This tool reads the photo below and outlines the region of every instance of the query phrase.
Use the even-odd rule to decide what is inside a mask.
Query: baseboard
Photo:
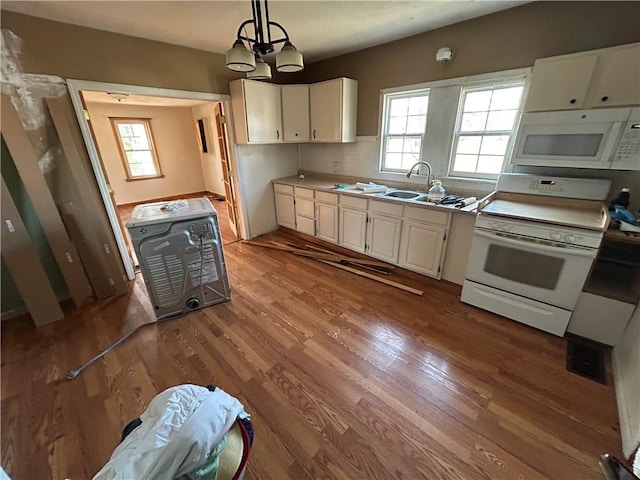
[[[17,308],[5,311],[0,313],[0,321],[3,321],[11,319],[21,315],[28,314],[29,312],[25,305]],[[56,295],[58,302],[61,303],[71,299],[72,298],[69,293],[60,294]]]

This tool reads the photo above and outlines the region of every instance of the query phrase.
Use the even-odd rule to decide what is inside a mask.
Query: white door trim
[[[125,240],[120,228],[116,211],[111,201],[106,180],[90,128],[85,116],[79,91],[86,90],[107,91],[117,93],[123,93],[209,101],[222,101],[226,103],[230,101],[230,95],[167,89],[161,88],[70,79],[66,80],[70,96],[90,159],[92,167],[108,217],[128,279],[132,281],[135,277],[134,268],[128,253]],[[230,147],[234,139],[229,138]],[[240,191],[238,196],[242,196]]]

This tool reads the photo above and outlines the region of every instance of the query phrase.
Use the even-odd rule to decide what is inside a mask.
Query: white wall
[[[205,104],[197,106],[192,108],[192,116],[195,129],[195,122],[199,119],[204,118],[208,119],[207,125],[208,129],[207,136],[209,153],[203,153],[199,150],[199,154],[205,189],[206,191],[224,196],[225,194],[221,161],[220,147],[217,140],[218,135],[214,112],[215,103],[209,102]]]
[[[160,107],[119,104],[87,103],[87,108],[89,112],[97,143],[110,185],[114,191],[117,204],[137,203],[159,198],[203,191],[205,190],[196,134],[194,127],[191,107]],[[158,157],[164,177],[144,180],[127,181],[118,146],[109,117],[151,118],[151,125]]]
[[[252,238],[278,229],[276,218],[274,194],[271,180],[284,177],[295,175],[299,168],[298,157],[298,144],[282,144],[280,145],[235,145],[235,154],[240,184],[245,223],[249,238]]]
[[[628,325],[621,343],[613,349],[613,364],[616,395],[618,406],[624,455],[628,458],[640,445],[640,305],[635,311]]]

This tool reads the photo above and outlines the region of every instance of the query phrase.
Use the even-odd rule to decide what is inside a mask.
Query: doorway
[[[102,198],[128,278],[132,280],[135,276],[134,262],[131,257],[126,232],[118,210],[107,172],[86,106],[83,92],[100,92],[104,95],[110,94],[116,100],[135,96],[162,99],[169,104],[181,101],[195,105],[211,102],[212,114],[212,122],[216,127],[215,135],[220,151],[220,169],[223,173],[221,179],[224,183],[225,213],[219,220],[225,222],[234,236],[245,238],[242,206],[236,173],[234,151],[228,147],[234,144],[232,130],[226,128],[230,112],[228,95],[224,95],[147,87],[76,80],[67,80],[67,84],[72,101]],[[195,128],[192,138],[196,143],[199,125],[197,121],[188,127]],[[140,203],[161,199],[162,195],[156,197]],[[218,125],[222,127],[220,132]]]

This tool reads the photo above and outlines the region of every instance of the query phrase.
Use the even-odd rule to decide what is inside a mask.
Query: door
[[[403,225],[402,238],[399,259],[399,265],[414,271],[437,278],[440,278],[446,227],[431,225],[409,220],[405,220]]]
[[[363,253],[365,252],[366,238],[367,212],[365,211],[340,207],[339,238],[339,244],[347,248]]]
[[[226,120],[224,116],[222,103],[217,103],[214,108],[214,112],[216,124],[217,140],[218,140],[222,170],[225,193],[225,199],[229,220],[229,225],[237,239],[238,236],[237,216],[237,204],[235,196],[234,178],[229,157],[227,130],[226,129]]]
[[[293,196],[281,194],[282,193],[275,193],[276,212],[278,225],[292,229],[296,229],[296,224],[294,200]]]
[[[317,237],[333,243],[338,243],[338,206],[324,203],[317,203]]]
[[[596,255],[596,250],[577,247],[559,247],[535,243],[535,239],[500,233],[500,235],[475,229],[467,273],[468,280],[569,310],[573,309],[584,284]]]
[[[309,87],[306,85],[281,85],[282,105],[283,137],[285,142],[308,142],[310,137],[309,130]]]
[[[248,141],[251,143],[276,143],[282,141],[282,108],[281,103],[280,86],[256,81],[243,81],[247,127]]]
[[[385,261],[395,264],[397,264],[400,245],[400,240],[402,219],[380,215],[370,214],[369,216],[367,230],[367,254]]]
[[[335,80],[314,84],[310,86],[310,106],[311,128],[311,140],[315,142],[337,142],[341,140],[342,122],[342,79]]]

